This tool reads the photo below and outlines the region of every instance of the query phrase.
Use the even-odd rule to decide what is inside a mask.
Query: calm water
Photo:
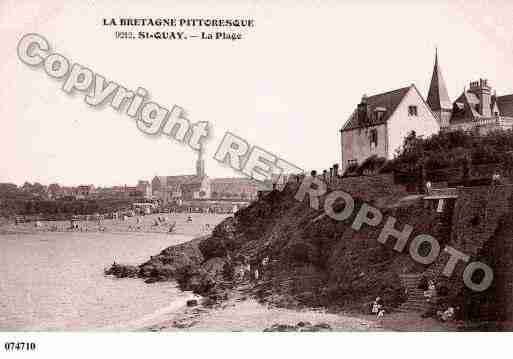
[[[142,234],[66,233],[34,235],[0,235],[0,331],[13,330],[75,330],[116,329],[136,327],[163,313],[176,311],[191,294],[178,291],[174,283],[164,283],[146,284],[140,279],[118,279],[104,276],[103,269],[109,266],[113,261],[137,264],[146,260],[166,247],[190,239],[184,236],[161,234]]]

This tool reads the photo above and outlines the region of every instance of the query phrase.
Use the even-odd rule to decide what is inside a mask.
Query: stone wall
[[[506,214],[493,238],[493,242],[487,254],[494,273],[493,294],[494,295],[491,301],[495,307],[495,315],[497,320],[513,321],[513,230],[513,218]]]
[[[511,210],[510,201],[513,191],[513,186],[483,186],[481,187],[458,188],[458,198],[454,206],[450,238],[447,244],[470,257],[469,261],[482,260],[479,256],[480,252],[496,231],[502,217]],[[462,274],[466,264],[460,261],[451,277],[447,279],[442,273],[450,256],[446,253],[441,253],[436,262],[426,270],[426,277],[435,278],[439,284],[444,285],[449,289],[451,295],[457,295],[463,287]]]
[[[337,178],[333,183],[334,184],[328,186],[329,190],[342,190],[347,192],[354,196],[362,199],[370,204],[374,204],[380,207],[385,206],[389,200],[399,199],[400,197],[408,195],[405,185],[395,184],[393,174],[378,174],[380,175],[366,176],[344,177]]]

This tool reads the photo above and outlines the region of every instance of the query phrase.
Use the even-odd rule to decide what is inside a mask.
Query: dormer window
[[[408,115],[411,116],[418,116],[418,111],[417,106],[413,105],[410,105],[408,108]]]
[[[384,117],[386,110],[386,108],[382,107],[376,107],[374,111],[375,118],[377,122],[381,121]]]

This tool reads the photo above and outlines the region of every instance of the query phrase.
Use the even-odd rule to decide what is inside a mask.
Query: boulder
[[[267,332],[293,332],[297,331],[295,326],[290,325],[286,324],[275,324],[268,328],[267,328],[262,331]]]
[[[137,277],[139,274],[139,267],[131,265],[122,264],[118,264],[114,263],[111,267],[105,270],[105,274],[107,275],[111,275],[115,276],[119,278],[124,278],[131,277],[129,278]]]
[[[192,300],[187,300],[186,304],[188,308],[189,307],[193,307],[198,305],[198,301],[194,299],[190,299]]]

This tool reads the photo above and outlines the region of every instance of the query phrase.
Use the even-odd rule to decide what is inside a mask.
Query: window
[[[411,116],[416,116],[418,115],[417,106],[412,105],[408,107],[408,115]]]
[[[371,148],[373,148],[377,147],[378,141],[378,134],[376,129],[372,129],[370,132],[370,144]]]

